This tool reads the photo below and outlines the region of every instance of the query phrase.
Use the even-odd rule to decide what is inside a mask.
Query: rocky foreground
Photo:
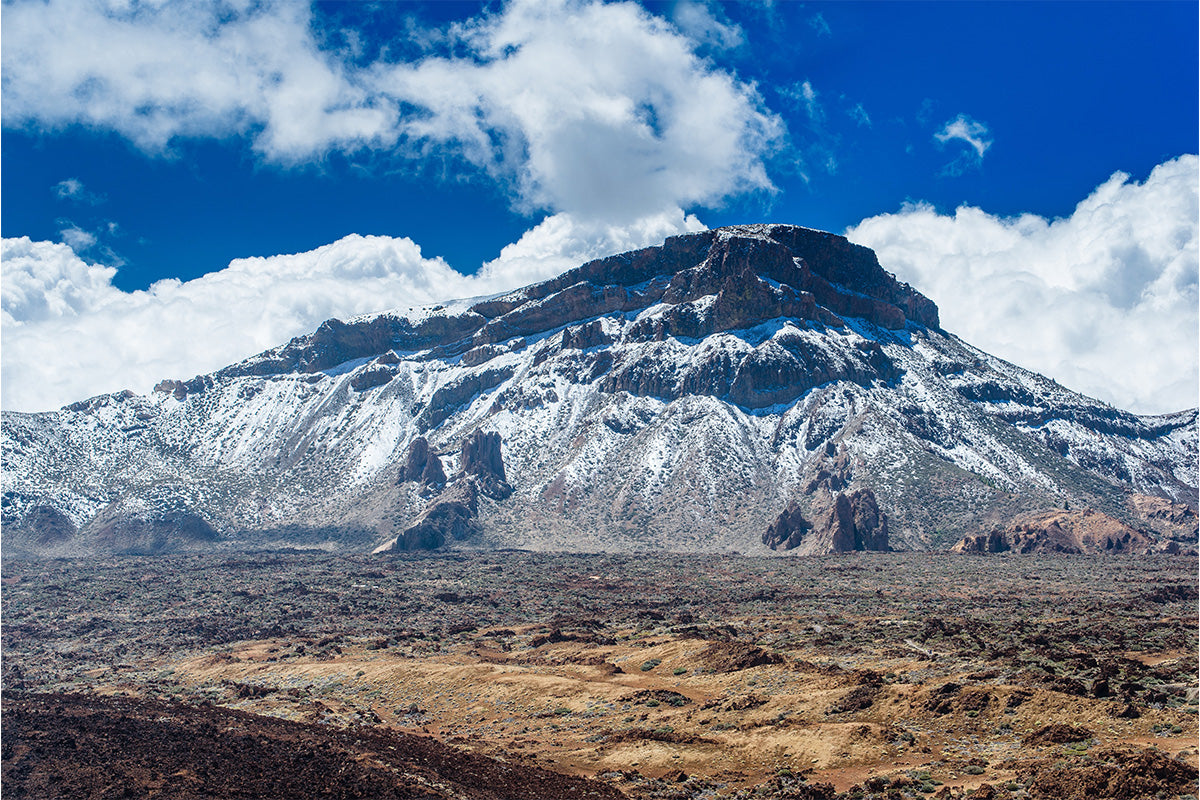
[[[398,560],[294,552],[227,556],[196,554],[3,564],[4,795],[47,797],[57,784],[79,796],[269,796],[292,787],[303,798],[322,790],[422,797],[626,796],[634,800],[842,800],[941,797],[1131,800],[1196,796],[1197,597],[1195,557],[1133,559],[1080,555],[979,558],[949,554],[873,553],[785,560],[690,556],[579,556],[520,553],[411,555]]]

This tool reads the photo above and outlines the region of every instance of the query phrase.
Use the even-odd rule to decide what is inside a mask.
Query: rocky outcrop
[[[612,343],[613,338],[606,333],[601,320],[594,320],[586,324],[565,329],[562,336],[562,349],[585,349],[601,346]]]
[[[796,550],[801,554],[808,555],[860,551],[889,551],[887,516],[879,509],[873,490],[861,488],[849,493],[821,494],[812,500],[809,520],[804,517],[798,505],[793,501],[768,528],[762,537],[763,543],[775,550]]]
[[[440,458],[432,452],[425,437],[418,436],[411,442],[398,480],[402,483],[410,481],[419,483],[422,493],[439,490],[446,484],[446,476]]]
[[[397,537],[391,544],[383,546],[375,552],[407,552],[438,549],[452,541],[463,541],[476,535],[482,529],[478,520],[480,495],[496,500],[504,500],[513,494],[513,488],[507,483],[501,447],[502,439],[498,433],[477,430],[463,441],[460,453],[460,471],[453,483],[435,496],[421,513]],[[440,461],[423,437],[417,437],[409,446],[408,455],[400,476],[401,481],[430,481],[427,486],[434,486],[434,481],[446,482]]]
[[[449,382],[435,391],[429,402],[416,419],[416,424],[419,430],[424,432],[436,427],[444,421],[462,405],[485,391],[489,391],[513,376],[515,369],[509,366],[490,368],[469,373]]]
[[[763,534],[763,543],[774,549],[792,550],[798,548],[801,554],[820,554],[869,550],[876,551],[890,551],[887,516],[879,508],[874,492],[870,488],[862,487],[852,491],[845,491],[852,483],[852,470],[849,455],[844,445],[826,440],[822,453],[809,469],[802,493],[808,505],[808,519],[802,515],[799,505],[794,500]]]
[[[1128,553],[1141,554],[1164,550],[1154,538],[1125,524],[1110,516],[1093,510],[1071,511],[1052,510],[1022,516],[1007,526],[984,533],[966,535],[951,550],[958,553],[1053,553],[1076,554]]]
[[[1133,492],[1129,497],[1128,503],[1141,523],[1167,539],[1177,542],[1184,546],[1195,546],[1200,540],[1200,520],[1195,510],[1185,504]]]
[[[768,528],[762,537],[762,542],[773,550],[791,550],[799,546],[806,535],[812,531],[812,524],[804,518],[800,508],[793,500]]]
[[[478,506],[476,484],[471,480],[461,480],[437,497],[399,536],[391,549],[400,552],[439,549],[450,539],[465,540],[477,534],[480,528],[476,518],[478,514]]]
[[[879,551],[889,551],[887,517],[880,511],[873,491],[868,488],[862,488],[848,494],[839,492],[829,500],[814,503],[814,526],[813,537],[824,552]]]
[[[188,394],[188,389],[184,382],[178,380],[164,379],[154,386],[153,391],[157,393],[171,394],[177,400],[185,400]]]
[[[395,375],[394,371],[385,366],[378,366],[356,374],[351,380],[351,387],[355,390],[361,392],[389,383]]]
[[[498,432],[483,432],[478,430],[462,442],[460,464],[461,474],[476,479],[480,493],[497,500],[504,500],[512,494],[513,488],[507,483],[501,447],[502,440]]]

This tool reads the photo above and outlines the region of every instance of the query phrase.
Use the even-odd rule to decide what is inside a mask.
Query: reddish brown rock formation
[[[869,550],[889,551],[887,516],[879,508],[873,491],[865,486],[850,492],[843,491],[851,484],[851,468],[846,450],[831,441],[826,443],[824,454],[810,470],[803,496],[810,498],[807,520],[796,502],[792,501],[762,536],[762,541],[774,550],[800,548],[802,554],[818,554]]]
[[[1145,521],[1146,525],[1162,535],[1181,544],[1196,545],[1200,537],[1200,519],[1194,509],[1184,504],[1170,501],[1163,498],[1134,493],[1129,496],[1129,504],[1139,518]]]
[[[1147,553],[1160,549],[1157,542],[1151,537],[1105,514],[1090,510],[1076,511],[1044,511],[1022,516],[1006,527],[984,533],[965,536],[951,550],[958,553],[998,553],[1005,552],[1028,553]]]

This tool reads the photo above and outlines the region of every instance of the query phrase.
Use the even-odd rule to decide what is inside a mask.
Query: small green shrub
[[[661,664],[661,659],[650,659],[641,664],[640,670],[645,672],[653,670],[656,667]]]

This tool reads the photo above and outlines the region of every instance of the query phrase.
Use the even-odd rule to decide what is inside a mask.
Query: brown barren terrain
[[[396,797],[631,797],[638,798],[1029,797],[1132,798],[1195,796],[1197,752],[1197,589],[1194,557],[960,556],[941,554],[864,554],[822,558],[754,559],[718,556],[581,556],[516,553],[411,557],[385,561],[304,552],[227,557],[202,556],[4,563],[4,785],[15,796],[42,796],[68,763],[91,756],[112,718],[137,719],[141,737],[128,743],[138,763],[89,772],[92,789],[58,796],[107,796],[118,787],[134,796],[390,796],[371,786],[389,785]],[[239,794],[225,777],[244,770],[248,787],[264,762],[308,792]],[[314,754],[346,767],[342,794],[297,772]],[[230,730],[261,749],[227,748],[210,730]],[[518,792],[496,776],[471,783],[470,775],[529,775]]]

